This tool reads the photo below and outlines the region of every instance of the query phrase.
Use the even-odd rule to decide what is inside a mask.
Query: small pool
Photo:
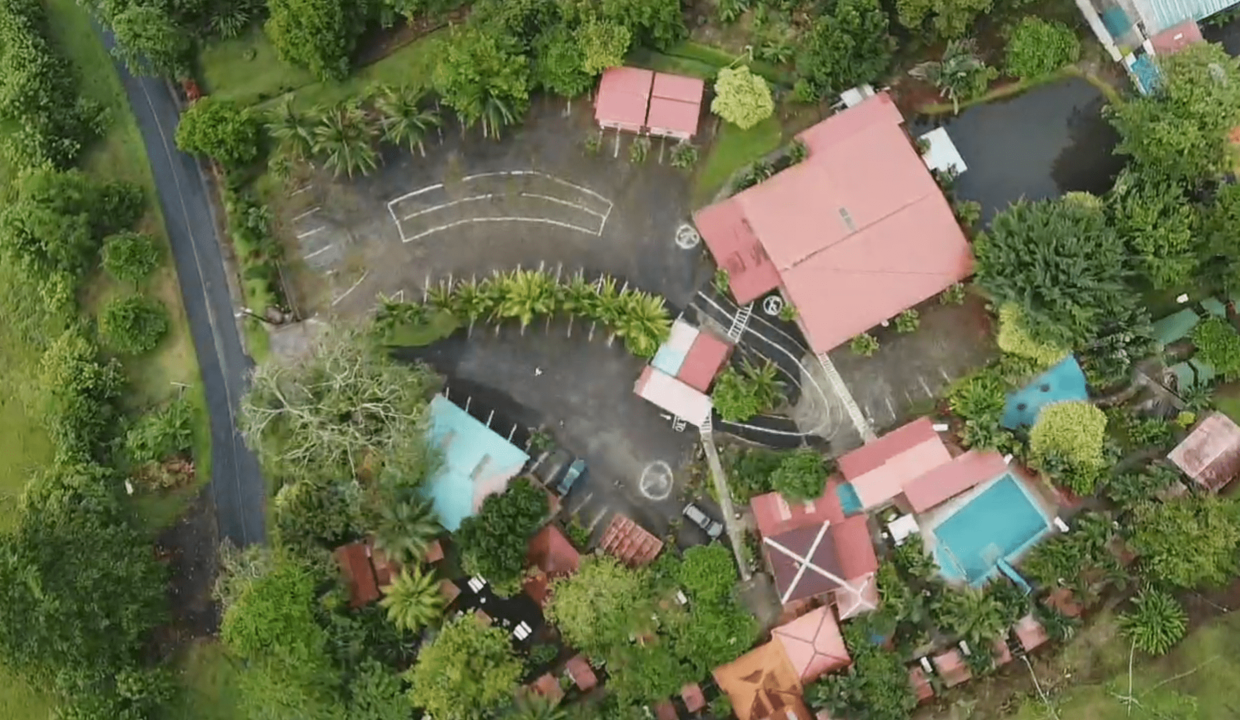
[[[995,574],[999,560],[1012,560],[1029,548],[1050,531],[1051,523],[1020,481],[1010,474],[1006,474],[931,530],[937,540],[934,552],[942,573],[948,580],[968,582],[979,586]]]

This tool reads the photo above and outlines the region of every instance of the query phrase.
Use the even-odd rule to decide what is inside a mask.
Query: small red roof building
[[[653,561],[663,547],[664,542],[624,515],[616,514],[604,532],[599,545],[601,549],[632,568],[646,565]]]
[[[377,600],[381,595],[375,569],[371,561],[371,549],[366,541],[357,541],[337,548],[333,554],[342,571],[349,594],[349,605],[354,608],[361,607]]]
[[[809,718],[809,713],[802,698],[802,687],[799,676],[779,641],[770,641],[751,650],[734,661],[716,668],[713,673],[718,686],[731,700],[734,713],[739,720],[783,720],[789,716],[789,710],[795,718]]]
[[[772,629],[772,637],[782,645],[802,683],[807,684],[828,673],[844,668],[851,664],[851,659],[833,612],[829,606],[823,606],[787,624]]]
[[[680,694],[687,711],[691,713],[695,713],[704,708],[707,704],[704,694],[700,686],[696,683],[690,683],[683,687]]]
[[[700,79],[630,67],[612,67],[603,72],[595,102],[595,118],[600,127],[688,140],[696,134],[701,111],[705,83]]]
[[[704,329],[699,331],[689,349],[677,374],[678,380],[701,392],[706,393],[714,379],[726,362],[733,348],[731,344],[718,338],[710,332]]]
[[[659,720],[678,720],[678,715],[672,701],[665,699],[655,704],[654,709],[655,717]]]
[[[950,453],[935,430],[931,419],[923,417],[913,421],[839,458],[838,467],[843,476],[851,485],[862,505],[867,510],[882,506],[896,499],[913,480],[925,473],[951,461]]]
[[[545,698],[555,704],[559,702],[563,697],[564,693],[556,677],[547,672],[541,676],[533,683],[529,687],[531,691]]]
[[[920,665],[915,665],[909,669],[909,680],[914,692],[920,704],[934,697],[935,693],[933,688],[923,669]]]
[[[1020,619],[1013,627],[1014,632],[1024,649],[1028,652],[1033,650],[1045,643],[1049,638],[1045,628],[1029,613]]]
[[[603,72],[595,101],[595,120],[601,127],[618,129],[636,133],[641,133],[645,123],[653,76],[653,72],[649,70],[629,67],[611,67]]]
[[[1204,41],[1200,28],[1196,20],[1190,19],[1182,23],[1167,29],[1151,37],[1150,41],[1156,55],[1171,55],[1181,50],[1191,44]]]
[[[817,124],[798,136],[810,151],[806,160],[759,184],[694,214],[696,226],[719,266],[729,272],[729,289],[742,306],[779,287],[799,312],[797,319],[814,353],[827,352],[906,309],[933,296],[972,273],[973,261],[968,244],[950,205],[903,128],[903,118],[888,93],[880,93]]]
[[[943,680],[946,687],[953,687],[966,681],[972,677],[971,672],[965,662],[964,657],[959,649],[952,649],[933,657],[932,661],[939,675]]]
[[[1184,440],[1171,451],[1167,458],[1199,485],[1211,492],[1217,492],[1231,482],[1240,472],[1240,426],[1221,413],[1213,413],[1200,421]]]
[[[527,555],[527,565],[538,571],[526,579],[523,586],[527,594],[542,606],[549,600],[549,585],[552,580],[572,574],[578,570],[581,556],[559,529],[550,523],[533,536],[528,544]]]
[[[691,139],[696,133],[700,116],[704,90],[704,81],[698,78],[662,73],[655,73],[646,122],[647,132],[652,135],[670,137],[685,140]]]
[[[589,691],[597,685],[598,681],[597,677],[593,670],[583,655],[578,654],[568,660],[566,664],[566,671],[579,690],[583,692]]]

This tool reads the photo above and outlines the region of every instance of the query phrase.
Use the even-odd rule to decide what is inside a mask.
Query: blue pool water
[[[856,492],[851,483],[842,483],[836,486],[836,491],[837,497],[840,502],[841,507],[847,518],[862,513],[864,508]]]
[[[1050,522],[1016,478],[1007,474],[932,530],[937,539],[935,556],[946,579],[980,585],[995,574],[1000,560],[1010,560],[1041,539],[1049,531]]]

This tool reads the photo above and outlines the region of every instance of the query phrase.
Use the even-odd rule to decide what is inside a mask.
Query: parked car
[[[698,506],[692,503],[688,503],[683,509],[682,514],[692,523],[702,529],[708,536],[712,540],[719,538],[722,534],[724,530],[724,525],[720,522],[711,518]]]
[[[532,472],[541,484],[548,489],[553,489],[559,479],[573,459],[572,455],[560,449],[556,449],[540,460]]]
[[[565,474],[555,486],[556,493],[562,497],[568,494],[573,485],[586,470],[586,464],[584,460],[580,459],[576,459],[572,463]]]

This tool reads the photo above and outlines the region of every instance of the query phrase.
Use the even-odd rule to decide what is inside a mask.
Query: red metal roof
[[[580,556],[578,552],[560,530],[555,525],[547,525],[532,537],[528,544],[527,563],[538,568],[552,578],[562,577],[576,572],[579,568]]]
[[[349,592],[350,606],[355,608],[363,606],[378,599],[380,595],[374,569],[371,562],[366,541],[358,541],[337,548],[333,553],[342,570]]]
[[[732,345],[718,338],[708,331],[702,330],[697,335],[686,355],[677,374],[677,379],[703,393],[707,392],[711,383],[726,361],[732,349]]]
[[[1197,22],[1192,18],[1182,23],[1161,32],[1149,39],[1156,55],[1168,55],[1173,54],[1193,43],[1205,41]]]
[[[962,652],[957,649],[952,649],[931,658],[933,663],[944,683],[949,688],[969,680],[972,676],[969,668],[966,664]]]
[[[848,666],[852,662],[834,615],[829,606],[822,606],[806,615],[772,630],[772,638],[780,642],[803,683],[810,683],[823,675]]]
[[[1185,439],[1170,452],[1168,458],[1188,476],[1207,489],[1216,492],[1231,482],[1240,472],[1240,428],[1228,417],[1219,413],[1214,413],[1202,420]]]
[[[674,704],[669,700],[665,699],[655,704],[654,709],[654,713],[657,720],[678,720],[678,716]]]
[[[701,103],[704,91],[704,81],[698,78],[659,72],[655,74],[651,92],[652,97],[674,100],[682,102]]]
[[[746,292],[765,284],[747,278],[735,283],[751,267],[767,272],[760,262],[741,263],[734,272],[735,255],[755,256],[747,237],[754,237],[774,266],[787,295],[799,311],[798,319],[814,352],[825,352],[968,276],[973,270],[969,247],[950,206],[902,128],[903,119],[887,93],[881,93],[814,126],[800,135],[810,151],[808,159],[720,204],[736,206],[731,211],[704,210],[695,215],[699,230],[720,265],[728,268],[738,303],[754,299]]]
[[[1007,471],[1007,463],[1002,455],[995,452],[985,452],[969,451],[955,458],[950,462],[923,474],[904,486],[904,494],[912,510],[921,513],[983,482],[998,477]]]
[[[746,220],[741,206],[730,199],[697,211],[694,215],[694,222],[700,234],[719,266],[727,271],[729,276],[729,290],[739,304],[744,305],[777,288],[780,283],[779,273]]]
[[[696,101],[685,101],[654,96],[650,98],[646,126],[653,135],[671,135],[677,137],[692,138],[696,133],[701,111],[701,98],[700,93]]]
[[[540,695],[554,703],[558,703],[563,697],[564,693],[557,678],[549,673],[545,673],[529,686],[532,691]]]
[[[691,683],[683,686],[680,694],[683,701],[688,712],[693,713],[697,712],[702,709],[707,705],[702,688],[696,683]]]
[[[1044,627],[1034,618],[1032,614],[1028,614],[1020,619],[1013,627],[1014,632],[1026,651],[1031,651],[1045,643],[1049,637]]]
[[[578,654],[568,660],[565,668],[569,676],[581,691],[588,691],[596,686],[598,681],[595,673],[583,655]]]
[[[951,461],[950,453],[933,428],[933,423],[927,418],[919,418],[841,457],[837,463],[841,473],[851,484],[863,506],[868,509],[882,505],[898,496],[920,476]]]
[[[839,478],[833,476],[827,480],[823,494],[819,498],[807,503],[786,501],[777,491],[753,497],[750,502],[760,536],[771,537],[807,525],[819,526],[823,522],[839,523],[844,521],[845,516],[836,493],[836,488],[840,482]]]
[[[615,557],[625,564],[631,566],[643,566],[653,561],[663,547],[664,542],[624,515],[616,514],[605,531],[599,545],[602,550]]]
[[[844,578],[850,581],[856,580],[877,571],[878,563],[868,522],[868,516],[863,514],[855,516],[831,525],[830,529],[839,559]]]
[[[833,534],[828,531],[830,525],[822,524],[817,526],[808,526],[793,530],[774,537],[764,537],[764,544],[781,603],[823,595],[841,587],[841,580],[846,581],[836,548]]]
[[[915,665],[909,669],[909,676],[910,684],[920,703],[930,699],[935,695],[934,690],[920,665]]]
[[[612,125],[620,125],[635,131],[640,131],[646,120],[647,110],[654,74],[651,70],[627,67],[612,67],[603,72],[595,102],[595,120],[601,124]]]

